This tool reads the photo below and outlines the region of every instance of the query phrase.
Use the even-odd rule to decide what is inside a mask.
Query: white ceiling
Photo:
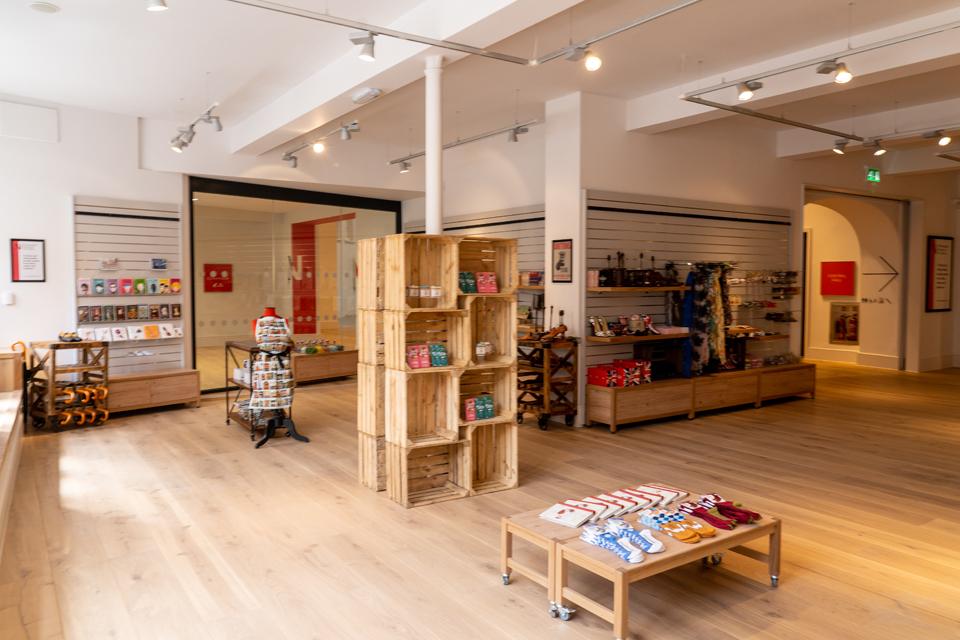
[[[244,115],[267,102],[351,48],[344,29],[307,20],[296,19],[221,0],[168,0],[169,11],[146,12],[146,0],[52,0],[62,8],[58,14],[43,14],[30,9],[28,0],[1,0],[0,11],[0,93],[130,115],[177,120],[191,119],[216,99],[221,102],[224,121]],[[290,0],[299,7],[387,24],[421,0]]]

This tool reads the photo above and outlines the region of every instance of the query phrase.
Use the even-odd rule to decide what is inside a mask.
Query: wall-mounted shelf
[[[680,333],[678,334],[646,335],[644,336],[614,336],[608,337],[590,336],[586,337],[586,341],[590,343],[605,344],[629,344],[647,342],[684,339],[689,338],[690,333]]]
[[[589,287],[585,290],[589,293],[654,293],[677,292],[683,292],[687,291],[689,287],[682,285],[676,285],[674,286],[646,287]]]
[[[545,287],[542,285],[520,285],[515,288],[519,291],[544,291]]]

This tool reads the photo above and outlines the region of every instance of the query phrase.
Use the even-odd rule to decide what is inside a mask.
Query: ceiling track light
[[[292,153],[288,152],[282,156],[282,160],[290,165],[290,167],[294,169],[298,168],[298,160],[297,156]]]
[[[849,142],[848,140],[843,139],[839,139],[835,141],[833,149],[832,149],[835,154],[841,155],[845,155],[845,149]]]
[[[948,146],[952,141],[952,137],[942,130],[936,130],[934,131],[924,132],[922,137],[926,139],[937,139],[937,144],[942,147]]]
[[[834,60],[828,60],[820,63],[816,69],[817,73],[823,75],[834,74],[834,82],[838,84],[845,84],[849,82],[853,79],[853,75],[845,63]]]
[[[166,0],[148,0],[146,10],[152,12],[162,12],[167,10],[168,8]]]
[[[603,62],[601,58],[594,52],[584,46],[579,47],[574,47],[570,48],[565,56],[566,61],[578,62],[582,60],[585,68],[589,71],[596,71],[602,66]]]
[[[222,132],[223,128],[220,117],[213,114],[213,110],[219,106],[219,103],[214,103],[188,125],[178,128],[178,132],[176,136],[171,139],[171,150],[178,153],[182,153],[185,148],[193,141],[196,133],[196,125],[202,122],[211,125],[216,132]]]
[[[360,125],[358,121],[354,120],[348,124],[340,126],[330,131],[326,135],[319,137],[311,137],[311,141],[302,143],[302,144],[283,153],[281,160],[290,163],[292,168],[297,168],[298,164],[298,158],[296,154],[305,149],[310,147],[315,154],[322,154],[326,149],[325,140],[334,135],[339,135],[341,140],[351,140],[352,133],[360,131]]]
[[[404,174],[409,173],[409,172],[411,168],[411,164],[407,161],[401,161],[403,162],[399,163],[400,169],[399,173]]]
[[[375,34],[370,31],[352,32],[349,36],[350,41],[355,45],[361,46],[358,56],[359,59],[366,62],[372,62],[376,60],[374,46],[375,48]]]
[[[867,142],[865,146],[870,149],[872,149],[873,155],[878,157],[884,155],[888,151],[881,145],[881,140],[878,138],[871,141]]]
[[[538,120],[534,119],[526,122],[515,124],[454,141],[443,145],[442,149],[446,150],[463,145],[498,136],[507,133],[509,141],[516,141],[513,134],[519,135],[528,132],[530,127],[539,124]],[[394,159],[389,161],[387,165],[400,165],[411,160],[425,156],[425,151],[420,151],[403,157]]]
[[[351,36],[351,43],[354,36],[361,38],[383,36],[422,44],[525,66],[536,66],[568,55],[572,48],[581,48],[585,50],[592,45],[637,27],[654,21],[698,3],[703,0],[681,0],[672,5],[654,11],[604,33],[599,34],[576,44],[558,49],[537,58],[529,59],[447,40],[441,40],[340,17],[287,5],[271,0],[227,0],[233,3],[298,17],[357,30]],[[354,42],[362,47],[366,43]],[[371,44],[370,53],[373,53]]]
[[[516,126],[508,131],[508,142],[519,142],[519,135],[529,132],[529,128],[525,126]]]
[[[754,80],[747,80],[749,81],[742,82],[737,85],[737,93],[739,101],[747,101],[753,98],[755,92],[762,88],[764,84],[760,81]]]
[[[321,141],[317,141],[312,144],[312,151],[316,154],[321,154],[325,149],[325,144]]]

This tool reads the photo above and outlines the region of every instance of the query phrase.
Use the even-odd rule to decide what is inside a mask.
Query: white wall
[[[59,115],[59,138],[56,142],[0,137],[0,239],[4,244],[0,258],[0,291],[13,291],[17,297],[15,306],[0,306],[0,344],[6,345],[15,340],[41,340],[55,338],[58,331],[75,329],[74,237],[73,197],[82,195],[151,202],[180,204],[182,197],[181,176],[138,169],[138,126],[135,118],[61,106],[56,108]],[[13,237],[46,239],[47,283],[10,283],[9,239]]]

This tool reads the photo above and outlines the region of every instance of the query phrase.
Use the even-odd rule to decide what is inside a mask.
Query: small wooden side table
[[[556,600],[554,592],[556,584],[556,571],[555,564],[557,557],[556,549],[558,542],[580,536],[580,530],[556,524],[540,518],[541,508],[501,518],[501,577],[504,585],[509,585],[513,570],[547,589],[549,602],[552,608]],[[544,550],[547,556],[547,574],[545,575],[536,569],[520,562],[513,557],[513,541],[514,535]]]

